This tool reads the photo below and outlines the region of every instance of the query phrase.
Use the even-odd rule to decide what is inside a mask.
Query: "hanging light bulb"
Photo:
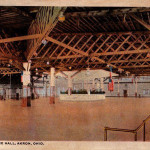
[[[50,64],[48,60],[47,63],[48,66]]]
[[[150,58],[150,52],[149,54],[148,52],[146,57]]]
[[[71,71],[72,67],[71,66],[68,67]]]
[[[9,59],[9,63],[12,64],[12,59]]]
[[[42,41],[43,46],[44,45],[48,44],[47,43],[47,42],[44,38]]]
[[[37,67],[35,70],[38,71]]]
[[[60,12],[60,14],[58,18],[59,21],[61,22],[65,21],[65,15],[64,17],[63,12]]]

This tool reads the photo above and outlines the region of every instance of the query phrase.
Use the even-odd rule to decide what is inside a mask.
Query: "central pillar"
[[[22,88],[23,92],[22,90],[22,107],[27,107],[27,86],[23,85]]]
[[[120,85],[119,79],[118,77],[118,97],[120,97],[120,90],[119,83]]]
[[[26,71],[23,71],[21,76],[23,76],[21,78],[23,79],[21,79],[23,84],[22,89],[22,107],[30,107],[31,105],[31,101],[30,97],[31,99],[30,95],[31,97],[30,87],[28,87],[28,85],[30,82],[30,73],[29,69],[30,71],[31,61],[27,62],[25,62],[24,61],[23,66],[25,70]]]
[[[34,81],[32,76],[31,81],[31,99],[34,100],[35,99],[34,90]]]
[[[45,93],[46,91],[45,95],[47,98],[47,80],[46,83],[46,88],[45,91],[46,89]]]
[[[135,97],[137,97],[137,76],[135,79]]]
[[[50,104],[55,104],[55,68],[52,67],[51,69],[50,80]]]
[[[102,77],[100,80],[100,82],[101,90],[104,91],[104,82]]]
[[[92,90],[95,90],[95,79],[93,79],[92,82]]]
[[[31,105],[30,97],[31,93],[30,95],[30,89],[27,85],[23,85],[22,90],[23,88],[23,94],[22,103],[22,107],[30,107]]]
[[[72,93],[72,79],[70,73],[68,76],[68,95],[71,95]]]

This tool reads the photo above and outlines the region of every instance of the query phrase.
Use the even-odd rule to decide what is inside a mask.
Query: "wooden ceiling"
[[[1,74],[14,73],[18,73],[24,69],[22,65],[23,62],[31,60],[32,61],[31,70],[33,74],[38,70],[39,73],[48,72],[52,66],[59,70],[82,70],[87,68],[94,69],[104,69],[108,70],[110,65],[113,67],[113,71],[122,75],[125,74],[146,75],[150,75],[150,35],[149,37],[150,29],[150,8],[117,8],[113,7],[109,8],[105,7],[70,7],[66,8],[54,7],[0,7],[0,62]],[[65,21],[61,22],[59,18],[62,13],[64,13]]]

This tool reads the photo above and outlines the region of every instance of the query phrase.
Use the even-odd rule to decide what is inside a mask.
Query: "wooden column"
[[[50,74],[51,72],[50,77],[50,104],[55,104],[55,68],[52,67],[50,70]]]
[[[47,98],[47,80],[46,82],[46,86],[45,91],[46,89],[45,93],[46,91],[45,95]]]
[[[119,77],[118,79],[118,97],[120,97],[120,85],[119,87],[120,82],[119,81]]]
[[[22,107],[30,107],[31,105],[31,100],[30,102],[31,96],[30,87],[29,89],[28,85],[30,82],[30,73],[29,69],[30,71],[31,62],[25,62],[24,61],[23,66],[25,70],[24,72],[23,70],[22,76],[22,80],[23,84],[22,89],[23,90],[22,93]]]
[[[31,81],[31,98],[32,100],[35,99],[34,90],[34,81],[32,76]]]
[[[88,78],[87,83],[87,88],[88,90],[87,91],[89,96],[90,94],[90,80]]]
[[[3,88],[3,100],[6,100],[6,90],[7,89]]]
[[[84,79],[82,82],[82,89],[84,89]]]
[[[92,86],[93,91],[95,88],[95,79],[93,79]]]
[[[135,79],[135,97],[137,97],[137,76]]]
[[[72,79],[70,73],[68,76],[68,95],[71,95],[72,93]]]
[[[100,80],[101,88],[101,90],[104,91],[104,82],[102,77]]]
[[[23,94],[22,103],[22,107],[30,107],[31,106],[30,97],[29,99],[30,95],[30,89],[27,85],[23,85],[22,90],[23,88]]]

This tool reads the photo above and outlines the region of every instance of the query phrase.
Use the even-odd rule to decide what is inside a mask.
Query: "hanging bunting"
[[[109,91],[113,91],[114,87],[114,83],[112,79],[112,67],[110,65],[110,76],[108,85],[108,89]]]

